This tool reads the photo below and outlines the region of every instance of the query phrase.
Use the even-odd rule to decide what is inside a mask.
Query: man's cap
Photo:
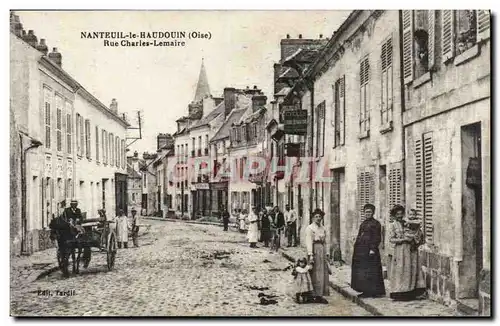
[[[71,201],[71,203],[78,203],[78,202],[74,197]]]

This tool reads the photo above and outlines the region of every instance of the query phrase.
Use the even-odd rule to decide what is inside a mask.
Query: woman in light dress
[[[123,210],[119,210],[119,214],[118,215],[115,219],[116,226],[117,240],[118,248],[122,248],[122,242],[123,244],[124,248],[128,248],[128,231],[130,227],[129,224],[128,219],[129,218],[125,215]]]
[[[305,240],[309,262],[312,266],[312,272],[311,277],[313,285],[313,290],[314,302],[321,303],[329,303],[323,296],[329,296],[329,277],[330,271],[328,263],[329,258],[328,249],[329,247],[325,229],[322,224],[324,213],[321,209],[317,208],[312,214],[312,222],[306,229]]]
[[[389,276],[391,292],[390,295],[391,299],[401,301],[407,301],[416,299],[425,294],[426,288],[422,273],[419,268],[418,259],[418,247],[425,243],[424,238],[421,230],[420,223],[415,216],[411,216],[409,220],[405,221],[404,216],[405,211],[404,207],[400,205],[396,205],[391,211],[394,220],[391,225],[390,234],[390,241],[394,246],[390,273]]]
[[[259,236],[258,223],[259,219],[258,214],[258,209],[255,207],[253,207],[251,212],[248,217],[248,239],[251,248],[256,248],[256,244],[258,241]]]

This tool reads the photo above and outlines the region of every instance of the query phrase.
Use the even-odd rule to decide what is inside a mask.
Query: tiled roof
[[[215,109],[192,126],[190,129],[194,129],[202,126],[207,125],[213,120],[219,116],[219,115],[224,113],[225,107],[224,102],[221,102]]]
[[[265,107],[261,107],[260,109],[253,113],[248,116],[243,120],[240,122],[249,123],[253,122],[257,120],[267,111]]]
[[[184,128],[179,131],[174,133],[173,135],[174,137],[182,134],[186,131],[186,128]]]
[[[247,108],[244,108],[240,109],[236,109],[232,110],[226,120],[218,131],[211,140],[212,142],[226,138],[230,136],[230,131],[233,124],[234,123],[240,120],[241,118],[247,110]]]

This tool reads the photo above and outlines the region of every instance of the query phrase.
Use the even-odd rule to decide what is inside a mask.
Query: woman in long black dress
[[[354,247],[352,263],[351,287],[358,292],[361,292],[360,297],[370,297],[385,296],[385,291],[379,247],[381,240],[381,224],[373,217],[375,210],[375,206],[371,204],[364,205],[365,220],[360,224],[359,232]]]

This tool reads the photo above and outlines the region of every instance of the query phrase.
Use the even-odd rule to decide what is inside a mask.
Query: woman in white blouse
[[[328,262],[329,258],[328,249],[329,247],[325,229],[322,224],[324,213],[321,209],[316,209],[312,214],[312,222],[306,229],[306,245],[309,261],[313,266],[311,275],[314,291],[315,302],[324,303],[328,303],[324,296],[329,296],[329,269]]]

